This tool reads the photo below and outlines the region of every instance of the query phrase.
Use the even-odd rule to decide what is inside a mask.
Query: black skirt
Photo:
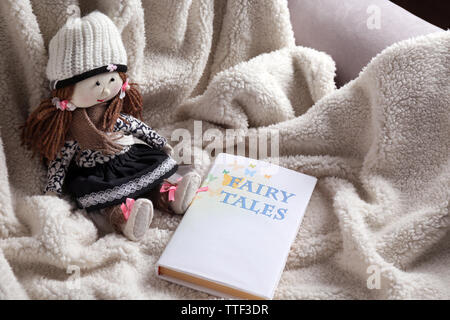
[[[65,192],[69,193],[75,200],[79,208],[85,209],[88,211],[96,210],[125,202],[126,198],[131,198],[135,199],[141,196],[147,195],[154,187],[159,187],[163,180],[171,176],[177,169],[177,163],[164,152],[160,150],[156,150],[144,144],[136,144],[131,146],[128,151],[115,157],[107,162],[102,164],[98,164],[93,167],[78,167],[73,160],[70,166],[64,184]]]

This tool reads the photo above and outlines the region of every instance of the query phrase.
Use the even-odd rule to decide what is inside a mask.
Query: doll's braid
[[[106,131],[112,131],[117,120],[121,112],[131,115],[141,120],[142,116],[143,98],[139,91],[137,83],[130,83],[130,89],[127,90],[124,99],[120,99],[118,95],[113,99],[105,113],[102,125],[102,129]],[[124,83],[127,79],[127,75],[125,73],[119,72],[119,75]]]
[[[27,146],[33,152],[33,156],[39,155],[42,161],[43,159],[54,160],[65,142],[66,135],[70,127],[72,120],[72,112],[58,110],[52,102],[52,98],[57,97],[62,100],[71,98],[74,90],[74,85],[52,91],[52,97],[42,101],[40,105],[32,112],[22,127],[22,132],[21,136],[22,144]]]

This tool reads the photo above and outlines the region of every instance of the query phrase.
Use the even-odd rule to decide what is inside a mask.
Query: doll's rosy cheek
[[[86,105],[92,105],[97,103],[97,96],[93,93],[89,94],[91,95],[86,95],[83,99],[83,104]]]
[[[84,104],[88,104],[89,103],[94,99],[96,99],[97,94],[98,95],[97,91],[99,91],[95,88],[91,89],[87,88],[82,88],[79,93],[80,94],[79,98]]]
[[[110,90],[116,94],[119,92],[122,86],[122,81],[115,81],[115,82],[112,87],[112,90]]]
[[[79,107],[87,107],[92,105],[96,103],[96,98],[98,94],[96,88],[89,88],[81,84],[77,84],[75,87],[74,93],[72,97],[71,102]]]

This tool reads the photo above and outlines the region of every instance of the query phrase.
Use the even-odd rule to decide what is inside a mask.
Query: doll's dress
[[[178,167],[175,160],[166,154],[162,149],[166,143],[166,139],[158,134],[143,122],[129,115],[121,114],[114,127],[113,132],[122,132],[124,135],[121,143],[124,147],[118,154],[106,155],[94,150],[82,150],[77,142],[73,140],[66,142],[55,160],[51,161],[48,168],[48,182],[44,191],[62,192],[70,194],[74,199],[78,207],[90,211],[101,209],[125,202],[127,198],[136,198],[149,194],[154,188],[159,187],[163,180],[174,174]]]

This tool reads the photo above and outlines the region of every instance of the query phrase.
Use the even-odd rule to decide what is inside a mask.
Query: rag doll
[[[68,193],[73,198],[79,208],[99,212],[108,219],[115,230],[122,233],[131,240],[140,240],[152,221],[154,203],[176,213],[183,213],[193,198],[201,182],[198,174],[191,172],[171,184],[165,180],[174,175],[178,166],[175,160],[171,158],[172,149],[164,138],[140,120],[143,102],[137,84],[130,82],[127,76],[127,55],[119,32],[112,21],[105,15],[96,11],[84,17],[72,16],[49,43],[49,59],[46,71],[51,87],[51,98],[42,101],[23,125],[22,141],[48,165],[48,181],[44,191],[48,194]]]

